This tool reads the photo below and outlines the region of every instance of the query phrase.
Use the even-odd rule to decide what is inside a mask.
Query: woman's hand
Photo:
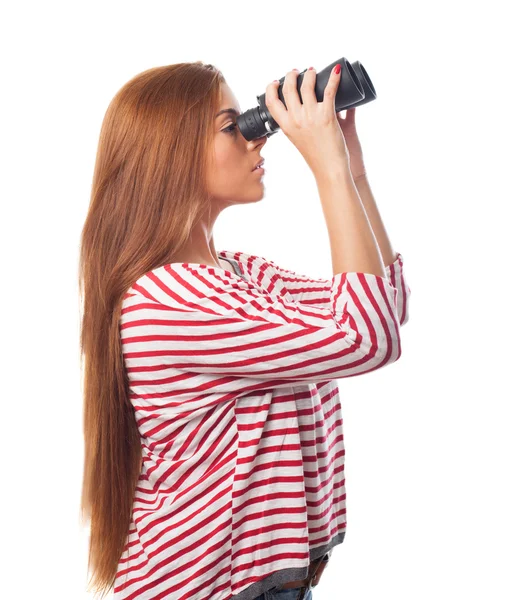
[[[336,115],[347,146],[350,160],[350,170],[354,180],[366,174],[366,172],[361,145],[357,133],[355,121],[355,108],[346,109],[346,117],[341,117],[337,111]]]
[[[304,74],[300,90],[302,101],[301,103],[296,86],[299,73],[294,70],[287,73],[283,83],[283,95],[287,108],[278,96],[279,80],[269,84],[266,89],[265,102],[271,114],[287,137],[298,149],[315,175],[332,171],[339,168],[350,173],[348,150],[335,111],[335,99],[341,76],[333,71],[324,90],[322,102],[317,102],[315,91],[316,73],[314,69],[308,69]]]

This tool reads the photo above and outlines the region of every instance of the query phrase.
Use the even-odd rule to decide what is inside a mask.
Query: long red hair
[[[206,184],[206,170],[213,159],[214,117],[220,104],[220,84],[226,80],[215,66],[196,61],[153,68],[139,74],[125,84],[115,95],[107,109],[100,132],[88,212],[81,235],[79,265],[79,292],[82,303],[80,342],[82,371],[84,360],[83,399],[84,466],[81,503],[82,524],[90,523],[88,569],[92,576],[89,588],[103,597],[113,588],[119,561],[127,542],[135,491],[142,464],[142,444],[129,394],[129,385],[122,354],[119,330],[122,300],[129,287],[143,274],[165,264],[184,247],[194,226],[210,208]]]

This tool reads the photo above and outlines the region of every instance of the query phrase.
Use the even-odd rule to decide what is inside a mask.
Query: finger
[[[292,70],[286,74],[282,90],[283,96],[289,112],[297,118],[303,108],[296,89],[296,84],[299,73],[297,70]]]
[[[339,85],[341,77],[341,71],[337,75],[335,72],[335,68],[333,67],[329,78],[323,93],[323,104],[325,112],[335,115],[336,114],[335,107],[335,99],[336,95]]]
[[[313,109],[317,102],[315,91],[316,76],[316,72],[313,68],[306,71],[303,76],[303,81],[300,90],[303,101],[303,107]]]
[[[353,109],[347,108],[343,109],[340,109],[342,110],[336,112],[338,118],[340,122],[347,123],[347,124],[351,122],[350,111]],[[342,115],[346,114],[345,115],[345,116]]]
[[[277,79],[266,87],[265,98],[265,104],[275,121],[281,126],[283,126],[287,118],[288,112],[285,106],[278,96],[278,90],[280,83]]]

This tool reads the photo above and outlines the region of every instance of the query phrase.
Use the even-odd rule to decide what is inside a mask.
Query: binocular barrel
[[[337,112],[362,105],[376,99],[376,92],[372,82],[367,72],[359,60],[351,64],[346,58],[342,57],[326,67],[316,75],[315,94],[318,102],[322,101],[325,88],[331,75],[332,70],[337,64],[341,64],[341,75],[340,84],[335,97],[335,111]],[[280,128],[279,124],[273,118],[265,104],[265,93],[257,97],[258,106],[241,113],[236,120],[237,125],[244,138],[249,141],[264,136],[268,137],[277,132]],[[297,90],[302,103],[300,90],[306,70],[299,74],[297,81]],[[283,77],[278,88],[278,98],[286,105],[283,94],[283,84],[285,77]]]

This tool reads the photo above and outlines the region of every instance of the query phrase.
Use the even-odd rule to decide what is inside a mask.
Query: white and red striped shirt
[[[409,288],[404,278],[402,255],[386,268],[386,276],[353,272],[335,274],[330,280],[312,279],[281,268],[264,258],[240,252],[221,251],[218,256],[240,266],[236,273],[198,263],[173,263],[154,269],[138,279],[123,298],[121,325],[122,348],[131,398],[141,436],[143,462],[135,494],[129,535],[119,564],[114,587],[114,598],[120,600],[251,600],[274,586],[307,577],[309,562],[343,541],[346,529],[345,456],[340,398],[336,379],[361,375],[395,362],[401,355],[399,327],[408,321]]]

